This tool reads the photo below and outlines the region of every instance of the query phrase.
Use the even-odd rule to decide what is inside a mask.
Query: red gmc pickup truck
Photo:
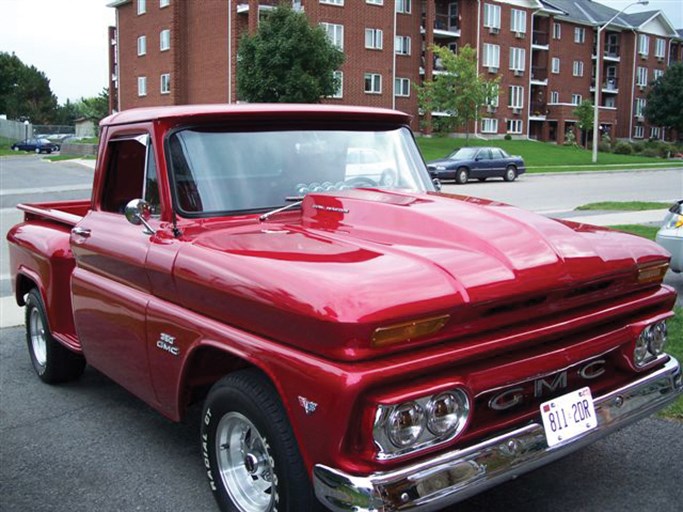
[[[9,231],[11,273],[18,304],[26,306],[27,343],[34,369],[47,384],[78,379],[87,362],[172,420],[181,420],[190,405],[202,401],[200,452],[208,481],[221,510],[245,512],[330,510],[337,511],[437,510],[556,459],[665,406],[682,393],[680,363],[664,352],[675,293],[662,283],[670,256],[655,244],[630,234],[545,218],[505,204],[443,193],[432,183],[403,113],[384,109],[257,105],[169,107],[125,111],[104,119],[91,200],[21,205],[26,219]]]

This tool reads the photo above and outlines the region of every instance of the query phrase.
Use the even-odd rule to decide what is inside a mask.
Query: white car
[[[375,149],[363,147],[352,147],[347,149],[346,174],[346,180],[353,179],[359,181],[370,180],[369,185],[391,186],[395,185],[396,173],[393,162],[386,159]]]
[[[676,202],[669,210],[669,212],[665,217],[663,225],[656,235],[656,242],[671,253],[671,261],[670,266],[671,270],[678,273],[683,272],[683,200]]]

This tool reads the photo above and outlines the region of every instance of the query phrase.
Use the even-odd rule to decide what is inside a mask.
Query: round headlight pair
[[[454,390],[441,393],[430,397],[425,405],[424,400],[408,402],[396,406],[389,416],[386,426],[387,436],[393,445],[399,448],[409,447],[417,442],[423,435],[425,429],[429,431],[430,437],[442,440],[461,430],[465,423],[469,410],[469,402],[466,394],[460,390]]]
[[[660,321],[646,327],[641,333],[636,341],[635,348],[633,356],[634,362],[637,367],[641,367],[663,353],[668,339],[668,331],[665,321]]]

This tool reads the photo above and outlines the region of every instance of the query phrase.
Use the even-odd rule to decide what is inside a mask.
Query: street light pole
[[[601,88],[600,74],[601,66],[601,56],[603,50],[601,46],[601,32],[615,20],[621,14],[634,5],[647,5],[650,0],[637,0],[621,10],[605,23],[598,27],[596,45],[596,59],[595,80],[594,103],[593,137],[592,158],[593,163],[597,163],[598,147],[599,125],[599,104]]]

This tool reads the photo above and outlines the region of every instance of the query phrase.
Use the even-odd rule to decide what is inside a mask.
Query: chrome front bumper
[[[607,434],[652,413],[670,403],[683,392],[680,365],[673,357],[663,367],[619,389],[593,399],[598,421],[597,428],[568,443],[549,449],[542,424],[534,423],[487,440],[473,446],[441,454],[430,459],[391,471],[363,476],[354,476],[323,465],[315,465],[313,474],[314,486],[317,498],[332,511],[379,512],[415,510],[424,511],[438,510],[562,457],[601,438]]]

